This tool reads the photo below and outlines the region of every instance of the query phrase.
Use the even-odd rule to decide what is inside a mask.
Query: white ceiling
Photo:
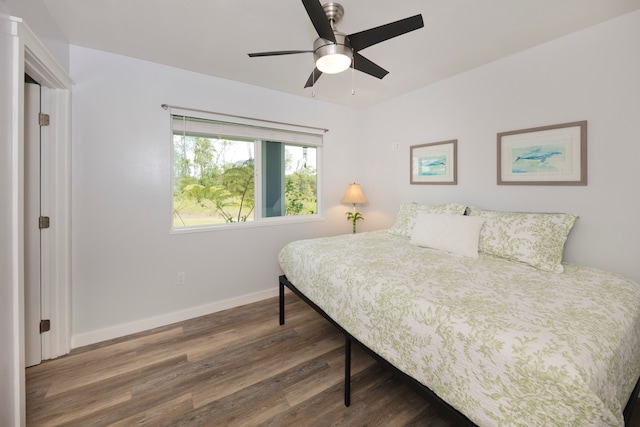
[[[310,49],[317,35],[300,0],[96,0],[42,0],[71,44],[120,54],[306,97],[312,97],[312,90],[303,87],[314,66],[311,53],[270,57],[248,58],[248,52]],[[640,0],[405,0],[401,1],[361,0],[339,0],[346,12],[337,28],[347,35],[421,13],[425,24],[423,28],[362,50],[361,54],[391,72],[382,80],[350,70],[338,75],[323,75],[313,88],[317,99],[358,108],[363,108],[514,53],[640,8]]]

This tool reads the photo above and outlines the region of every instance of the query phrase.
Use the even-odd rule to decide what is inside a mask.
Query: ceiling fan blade
[[[315,84],[319,78],[323,73],[317,68],[314,68],[313,72],[312,72],[307,81],[304,87],[304,88],[311,87]]]
[[[361,50],[378,43],[418,29],[425,26],[421,14],[373,28],[349,35],[348,37],[351,47],[356,51]]]
[[[267,52],[249,53],[247,56],[252,57],[275,56],[280,55],[299,54],[300,53],[311,53],[314,51],[310,50],[287,50],[285,51],[277,51]]]
[[[381,79],[386,76],[389,72],[356,52],[354,52],[354,56],[353,63],[354,68],[360,71],[375,77]]]
[[[324,39],[329,40],[336,43],[336,41],[334,33],[328,18],[319,0],[301,0],[311,21],[320,37]]]

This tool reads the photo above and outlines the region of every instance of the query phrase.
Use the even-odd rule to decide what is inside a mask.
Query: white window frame
[[[323,136],[327,130],[318,128],[230,115],[191,109],[162,105],[169,110],[170,130],[170,187],[169,214],[170,234],[176,234],[278,225],[292,223],[324,221],[321,201],[322,187],[322,158]],[[173,193],[175,176],[174,169],[174,132],[178,132],[186,130],[213,137],[223,137],[249,139],[253,139],[254,145],[254,221],[180,227],[174,227],[173,208]],[[316,202],[317,214],[268,217],[263,217],[262,202],[262,141],[280,142],[287,145],[294,145],[312,147],[316,148]],[[176,125],[173,116],[184,116],[210,121],[198,129],[198,123],[190,121],[188,129]]]

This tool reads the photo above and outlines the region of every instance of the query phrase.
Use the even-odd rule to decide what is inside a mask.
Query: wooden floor
[[[73,350],[69,355],[27,369],[27,426],[331,426],[449,426],[454,424],[412,390],[395,378],[357,346],[353,346],[351,407],[346,408],[343,403],[344,357],[344,338],[324,319],[293,294],[288,294],[286,302],[286,325],[278,326],[278,302],[275,298],[126,337]],[[636,411],[633,426],[639,425]]]
[[[352,350],[351,407],[345,407],[343,401],[344,361],[344,337],[327,321],[292,294],[286,296],[286,325],[278,326],[278,302],[275,298],[126,337],[73,350],[72,354],[26,369],[28,426],[234,426],[450,426],[448,422],[411,389],[395,378],[355,344]]]

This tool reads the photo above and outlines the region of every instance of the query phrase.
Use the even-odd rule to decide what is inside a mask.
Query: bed
[[[562,263],[562,249],[577,216],[561,214],[526,214],[486,211],[454,204],[433,206],[412,204],[401,207],[396,224],[388,230],[296,241],[284,246],[278,257],[284,274],[280,279],[281,286],[288,286],[359,343],[474,424],[482,426],[505,425],[548,425],[623,426],[637,398],[640,373],[640,285],[619,275],[584,266]]]

